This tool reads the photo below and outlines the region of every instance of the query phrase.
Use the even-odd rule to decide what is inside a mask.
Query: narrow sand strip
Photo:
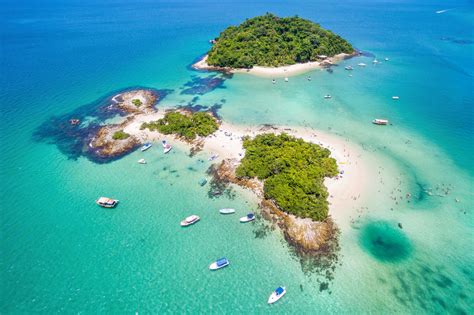
[[[223,122],[220,127],[214,134],[203,139],[203,151],[211,156],[218,155],[215,161],[219,162],[223,159],[235,159],[240,160],[244,155],[244,150],[242,146],[242,137],[247,135],[252,137],[264,133],[274,133],[278,134],[283,132],[329,149],[332,157],[336,159],[341,174],[335,178],[326,178],[325,184],[329,191],[330,213],[339,225],[348,226],[355,210],[356,201],[367,195],[368,179],[377,174],[371,174],[371,169],[363,159],[363,149],[337,136],[327,134],[310,128],[274,126],[268,127],[257,126],[253,127],[238,126]],[[156,120],[164,116],[164,111],[151,114],[134,116],[135,118],[123,131],[136,136],[143,141],[157,141],[168,138],[167,140],[173,139],[171,143],[185,149],[191,147],[186,141],[147,130],[139,130],[142,123]]]

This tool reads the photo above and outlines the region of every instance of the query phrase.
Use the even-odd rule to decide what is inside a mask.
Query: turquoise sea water
[[[1,109],[0,208],[1,212],[0,275],[1,313],[158,313],[404,313],[473,313],[473,273],[473,196],[474,154],[473,103],[474,6],[468,1],[431,2],[365,1],[338,4],[315,1],[286,2],[182,1],[67,1],[8,1],[1,6],[0,81]],[[195,105],[212,106],[218,103],[218,114],[226,121],[246,125],[270,123],[312,127],[344,137],[361,146],[378,174],[370,194],[353,206],[365,208],[354,225],[341,224],[340,248],[333,272],[305,270],[278,231],[270,230],[262,220],[244,226],[236,220],[257,205],[250,193],[234,187],[234,197],[209,198],[207,188],[197,185],[210,165],[204,153],[191,158],[180,148],[165,157],[155,147],[144,153],[136,152],[110,163],[97,164],[84,157],[75,158],[66,142],[37,135],[52,117],[76,113],[81,106],[87,110],[115,91],[137,86],[173,90],[157,106]],[[191,71],[188,66],[209,48],[208,41],[228,25],[268,11],[281,15],[298,15],[315,21],[348,39],[358,48],[376,56],[383,64],[372,66],[372,56],[346,61],[331,72],[313,71],[310,83],[303,75],[272,85],[270,80],[238,74],[221,82],[208,79],[214,74]],[[120,198],[121,204],[114,210],[99,209],[93,202],[100,194]],[[265,300],[277,285],[287,285],[288,295],[277,304],[269,307]],[[201,222],[184,232],[177,223],[192,212],[202,216]],[[225,255],[232,265],[214,274],[207,269],[210,262]],[[388,128],[378,128],[369,123],[374,117],[388,117],[394,124]],[[369,64],[365,69],[356,68],[350,78],[342,66],[360,62]],[[234,217],[223,217],[216,212],[224,206],[238,209]],[[415,197],[411,203],[392,200],[408,191]],[[143,156],[150,162],[144,167],[135,162]],[[334,96],[329,102],[322,99],[325,93]],[[392,101],[391,95],[400,95],[400,101]],[[214,82],[218,88],[208,89]]]

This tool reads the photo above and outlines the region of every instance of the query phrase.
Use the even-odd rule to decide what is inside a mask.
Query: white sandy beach
[[[363,197],[367,196],[368,178],[375,178],[376,174],[371,174],[371,169],[368,164],[363,158],[363,149],[340,137],[309,128],[297,127],[275,126],[267,128],[260,126],[245,127],[222,122],[221,126],[214,134],[203,139],[203,151],[210,156],[218,154],[218,158],[214,161],[219,162],[224,159],[241,159],[245,154],[242,144],[242,137],[246,135],[253,136],[263,133],[286,133],[320,145],[330,150],[332,157],[336,159],[339,169],[344,173],[334,178],[328,178],[324,181],[329,191],[330,213],[337,223],[347,227],[352,219],[356,217],[356,209]],[[190,144],[173,136],[166,136],[159,133],[139,129],[143,122],[149,122],[162,118],[166,112],[162,111],[151,114],[137,115],[133,121],[124,128],[125,132],[136,136],[143,141],[157,141],[165,139],[184,149],[190,148]]]
[[[316,61],[304,63],[299,63],[291,65],[276,67],[271,67],[255,66],[250,69],[243,69],[223,68],[220,70],[225,70],[234,73],[245,73],[262,77],[271,78],[277,78],[294,76],[300,74],[314,70],[319,69],[323,69],[323,62],[327,65],[335,64],[351,56],[351,55],[342,53],[335,56],[327,58],[322,61]],[[194,68],[204,70],[218,70],[218,67],[209,66],[207,63],[207,54],[205,57],[193,65]]]

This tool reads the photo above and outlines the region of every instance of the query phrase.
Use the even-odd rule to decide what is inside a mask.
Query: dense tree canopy
[[[188,140],[192,140],[196,138],[197,135],[202,136],[207,136],[215,132],[218,128],[218,124],[214,118],[210,114],[202,112],[186,114],[184,114],[177,112],[170,112],[165,114],[164,118],[158,120],[154,122],[146,123],[142,123],[141,129],[147,128],[151,130],[156,130],[164,134],[176,134]]]
[[[236,171],[237,177],[256,177],[264,182],[264,188],[265,198],[274,200],[281,209],[302,218],[308,217],[318,221],[324,220],[328,214],[327,190],[324,184],[324,178],[334,176],[338,173],[336,161],[330,157],[330,151],[315,144],[284,134],[279,135],[271,134],[257,135],[254,139],[245,138],[243,144],[246,151],[245,155]]]
[[[209,52],[207,61],[209,65],[225,67],[242,68],[250,68],[255,65],[264,66],[279,66],[318,60],[319,55],[333,56],[340,53],[351,53],[355,50],[346,40],[328,30],[324,29],[317,24],[299,17],[292,17],[280,18],[272,14],[268,14],[248,19],[237,27],[231,26],[222,32]]]

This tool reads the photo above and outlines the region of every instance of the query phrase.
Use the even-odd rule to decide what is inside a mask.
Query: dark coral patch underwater
[[[77,159],[83,156],[96,163],[106,163],[121,157],[119,156],[112,158],[103,158],[97,155],[89,146],[90,141],[107,120],[119,116],[123,117],[128,114],[114,106],[115,102],[112,97],[128,91],[139,89],[145,89],[150,90],[158,95],[158,101],[160,101],[173,90],[160,90],[138,87],[132,87],[110,93],[93,102],[83,105],[71,112],[63,115],[51,117],[37,128],[33,135],[33,139],[38,142],[44,142],[56,145],[60,151],[70,159]],[[71,124],[72,119],[76,119],[81,122],[77,124]]]
[[[394,223],[383,221],[374,221],[366,224],[361,228],[360,236],[359,240],[361,247],[373,257],[379,261],[391,263],[398,262],[407,259],[411,255],[413,248],[409,239],[405,235],[402,230],[398,228],[396,223]]]
[[[196,76],[192,76],[191,80],[185,83],[182,88],[181,94],[190,95],[203,95],[212,91],[218,88],[224,88],[223,85],[225,80],[232,77],[232,75],[222,74],[212,74],[205,77]]]

